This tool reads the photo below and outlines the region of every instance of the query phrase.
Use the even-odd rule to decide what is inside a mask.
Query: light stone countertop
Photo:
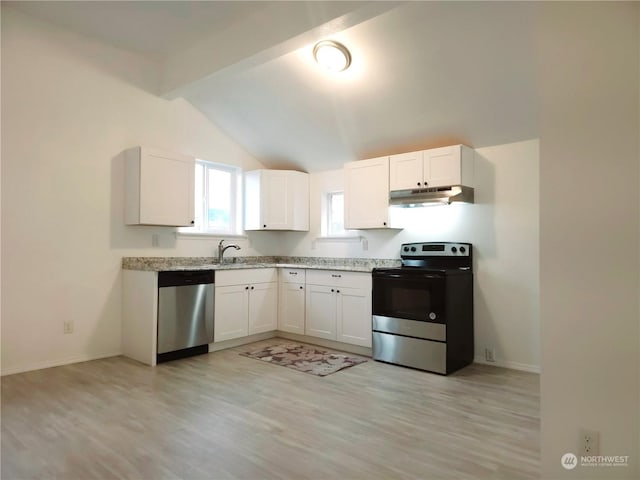
[[[227,257],[222,264],[217,263],[217,259],[213,257],[122,257],[122,268],[126,270],[157,271],[206,270],[227,270],[265,268],[290,268],[321,269],[360,272],[370,273],[374,268],[383,267],[400,267],[400,259],[340,258],[316,257],[288,257],[267,256],[263,257]]]

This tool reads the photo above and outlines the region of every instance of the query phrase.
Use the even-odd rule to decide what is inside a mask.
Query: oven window
[[[444,278],[418,280],[391,278],[374,278],[373,285],[373,314],[377,315],[421,321],[427,321],[437,323],[444,323]]]

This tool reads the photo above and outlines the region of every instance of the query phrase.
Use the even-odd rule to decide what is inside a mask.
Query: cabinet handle
[[[254,286],[251,286],[251,290],[255,289],[254,288]]]
[[[331,292],[334,292],[334,289],[331,289]]]
[[[337,290],[336,293],[340,293],[340,290]]]
[[[425,181],[424,184],[424,186],[428,186],[428,182]]]
[[[290,272],[292,271],[288,272],[290,275],[297,275],[298,272]]]
[[[383,226],[386,226],[387,224],[387,222],[383,222]]]
[[[263,228],[266,228],[268,226],[265,224],[263,224]]]
[[[245,286],[245,290],[248,290],[250,288],[247,286]]]
[[[420,186],[421,184],[421,182],[417,182],[417,186]]]
[[[303,288],[303,286],[298,287],[302,290]]]
[[[193,219],[190,223],[191,223],[193,226],[195,222]]]
[[[332,277],[335,278],[341,278],[341,275],[339,274],[332,274]]]

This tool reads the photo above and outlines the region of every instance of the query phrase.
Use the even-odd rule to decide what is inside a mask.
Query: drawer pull
[[[332,274],[331,276],[334,278],[341,278],[341,275],[337,274]]]

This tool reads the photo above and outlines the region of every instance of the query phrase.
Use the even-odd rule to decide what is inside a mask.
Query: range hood
[[[422,189],[404,190],[390,192],[390,205],[400,207],[419,207],[427,205],[449,204],[453,202],[457,202],[474,203],[474,188],[460,185],[439,187]]]

